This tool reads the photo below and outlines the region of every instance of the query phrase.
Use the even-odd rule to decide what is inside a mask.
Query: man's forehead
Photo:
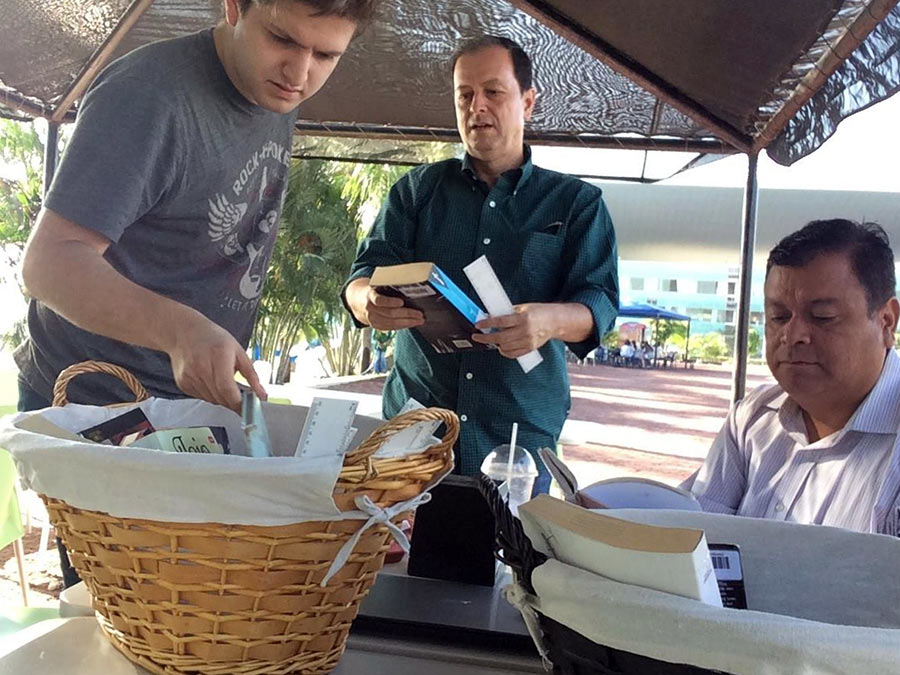
[[[356,24],[351,18],[319,14],[316,8],[303,2],[279,0],[273,3],[260,5],[253,3],[249,6],[260,12],[260,19],[264,25],[277,30],[296,43],[305,47],[321,48],[324,52],[338,56],[343,54],[347,46],[341,36],[335,36],[329,40],[328,34],[321,31],[321,22],[344,22],[355,31]]]
[[[514,77],[514,70],[512,56],[508,50],[500,46],[491,45],[459,56],[454,67],[454,79],[459,78],[461,74],[482,78],[492,76],[498,80],[506,80],[510,75]]]
[[[483,86],[504,86],[509,83],[505,80],[494,76],[490,76],[485,79],[475,82],[465,81],[467,82],[457,82],[456,87],[458,89],[469,88],[475,84]]]
[[[821,302],[827,300],[837,302],[857,292],[865,292],[857,276],[847,255],[840,253],[824,253],[816,256],[806,264],[797,266],[773,265],[768,272],[764,286],[766,300],[782,297],[788,295],[800,298],[807,302]]]

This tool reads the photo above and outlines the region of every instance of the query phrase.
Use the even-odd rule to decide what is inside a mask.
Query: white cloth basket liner
[[[311,521],[370,517],[360,512],[339,513],[331,496],[344,457],[334,449],[322,449],[313,457],[293,458],[308,407],[263,404],[274,453],[284,455],[267,458],[248,458],[239,415],[225,408],[194,399],[174,400],[152,398],[134,406],[109,408],[76,404],[8,416],[0,420],[0,447],[10,451],[25,487],[83,509],[105,512],[119,517],[190,523],[215,522],[229,524],[269,526]],[[16,425],[31,415],[40,415],[60,428],[76,432],[116,416],[139,406],[155,427],[225,426],[231,445],[231,455],[173,453],[137,448],[125,448],[65,440],[20,429]],[[357,414],[352,425],[359,430],[347,448],[356,449],[383,421]],[[409,453],[423,451],[422,446],[408,448]]]
[[[535,609],[597,643],[660,660],[741,675],[855,674],[864,675],[900,673],[900,540],[888,536],[859,533],[828,527],[695,512],[621,509],[602,513],[654,525],[701,528],[710,544],[727,543],[740,546],[749,610],[712,607],[690,599],[621,583],[551,560],[535,569],[532,579],[537,596],[529,601]]]

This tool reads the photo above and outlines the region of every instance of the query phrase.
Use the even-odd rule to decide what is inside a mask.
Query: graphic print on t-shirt
[[[284,194],[287,168],[290,163],[290,153],[279,143],[269,140],[247,160],[228,191],[209,199],[208,222],[208,234],[221,256],[236,264],[241,273],[231,278],[221,303],[222,307],[242,312],[258,303],[265,280],[265,274],[277,231],[277,225]]]

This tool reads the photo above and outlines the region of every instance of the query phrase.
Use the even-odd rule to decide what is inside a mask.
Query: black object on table
[[[477,477],[451,475],[433,488],[431,501],[417,509],[412,536],[408,567],[408,575],[493,587],[496,574],[496,563],[493,553],[495,536],[494,515],[480,493]]]

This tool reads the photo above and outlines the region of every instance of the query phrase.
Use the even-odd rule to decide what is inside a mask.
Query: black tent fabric
[[[356,42],[327,88],[301,108],[302,132],[387,138],[397,143],[457,139],[450,96],[449,56],[461,40],[489,31],[516,39],[534,56],[540,97],[528,140],[589,147],[650,147],[718,153],[748,150],[770,144],[783,121],[788,125],[776,142],[775,159],[786,163],[808,154],[826,139],[841,118],[892,93],[900,84],[897,52],[899,11],[894,0],[762,0],[741,4],[704,0],[664,3],[648,0],[385,0],[379,20]],[[158,39],[198,30],[215,22],[222,8],[219,0],[0,0],[0,108],[15,116],[25,113],[62,121],[72,119],[72,107],[105,60]],[[797,105],[820,88],[823,95],[810,101],[793,122]],[[822,78],[853,52],[853,58],[826,80]]]

